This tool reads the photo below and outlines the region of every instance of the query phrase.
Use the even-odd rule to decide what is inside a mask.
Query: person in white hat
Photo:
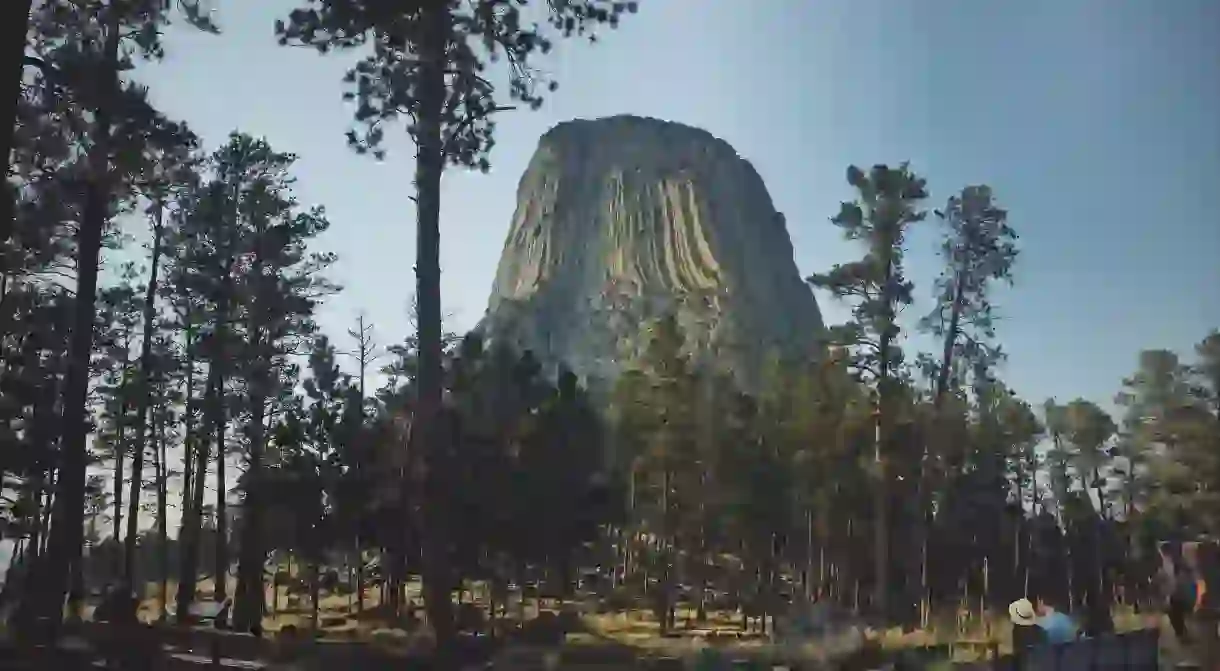
[[[1013,625],[1012,641],[1014,651],[1018,651],[1024,648],[1038,645],[1045,642],[1045,636],[1037,621],[1037,614],[1031,601],[1025,598],[1021,598],[1011,603],[1008,608],[1010,619]]]

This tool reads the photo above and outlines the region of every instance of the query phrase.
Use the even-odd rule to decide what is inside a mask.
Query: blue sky
[[[565,43],[541,64],[562,82],[542,111],[503,114],[490,175],[451,172],[445,176],[442,213],[443,306],[453,330],[468,329],[482,314],[514,204],[516,184],[542,132],[563,119],[630,113],[685,122],[723,137],[756,166],[788,223],[803,274],[856,256],[827,220],[847,192],[845,166],[907,160],[930,181],[931,208],[968,183],[992,184],[1023,240],[1016,287],[1001,293],[1001,338],[1011,357],[1001,375],[1030,401],[1081,396],[1108,403],[1141,348],[1166,347],[1185,352],[1220,322],[1220,222],[1214,202],[1220,171],[1220,8],[1208,0],[1029,0],[1006,2],[863,0],[641,0],[641,11],[599,44]],[[276,46],[272,22],[303,0],[216,0],[222,37],[173,30],[166,62],[137,72],[166,113],[186,120],[212,145],[234,128],[267,137],[276,148],[299,154],[300,199],[327,206],[333,227],[320,244],[342,257],[334,276],[348,288],[323,311],[322,322],[332,336],[340,338],[361,310],[373,321],[383,345],[407,334],[414,251],[410,146],[399,132],[384,163],[350,153],[343,139],[351,114],[339,97],[350,54],[320,57],[310,50]],[[910,240],[910,272],[921,300],[910,315],[924,312],[937,264],[931,221]],[[820,296],[828,322],[842,320],[844,310]]]

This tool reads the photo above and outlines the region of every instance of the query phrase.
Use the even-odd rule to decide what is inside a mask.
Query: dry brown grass
[[[687,609],[679,609],[676,617],[679,623],[677,630],[668,637],[662,637],[659,623],[650,612],[632,611],[621,613],[585,615],[582,619],[591,636],[633,648],[648,654],[665,655],[674,655],[693,650],[697,638],[723,637],[729,640],[724,647],[734,650],[745,650],[759,648],[765,640],[762,636],[735,637],[740,631],[740,618],[733,613],[709,612],[707,621],[693,626],[683,626],[683,622],[694,619],[694,612]]]
[[[693,610],[678,609],[677,630],[669,637],[661,637],[659,624],[650,612],[637,610],[605,614],[586,613],[581,619],[587,631],[568,635],[566,644],[578,646],[609,643],[625,646],[648,655],[678,656],[692,651],[698,638],[724,637],[726,649],[740,651],[756,650],[764,644],[763,636],[740,636],[740,615],[727,612],[709,612],[706,622],[695,625]],[[357,617],[353,595],[323,593],[319,609],[320,633],[325,638],[354,639],[395,647],[410,645],[412,636],[402,624],[390,621],[382,605],[382,596],[378,587],[366,589],[363,616]],[[1003,653],[1011,651],[1011,625],[1006,618],[996,617],[986,621],[975,617],[960,629],[955,618],[950,615],[926,630],[910,632],[894,629],[868,634],[888,649],[969,642],[955,647],[954,658],[961,661],[976,659],[985,653],[985,643],[995,642]],[[266,586],[265,597],[268,606],[278,602],[280,610],[264,618],[263,629],[271,634],[291,625],[300,630],[309,630],[311,622],[311,606],[308,595],[290,594],[288,588]],[[1152,627],[1160,627],[1162,656],[1176,661],[1187,654],[1175,640],[1167,623],[1159,613],[1137,615],[1128,609],[1115,613],[1115,627],[1120,632]],[[138,614],[143,621],[157,620],[160,606],[159,584],[148,584]],[[213,580],[205,579],[199,583],[199,600],[211,599],[214,592]],[[419,602],[419,585],[408,585],[408,597]],[[170,582],[169,612],[173,613],[176,584]],[[228,594],[235,593],[236,580],[229,579]],[[530,606],[526,617],[536,616],[540,610]],[[511,616],[499,624],[513,624]],[[518,610],[511,606],[510,615]]]
[[[586,616],[583,620],[594,635],[653,654],[679,654],[692,648],[695,638],[740,632],[739,616],[731,613],[709,613],[708,623],[692,628],[684,628],[680,625],[686,617],[693,617],[693,613],[680,611],[678,615],[679,628],[675,636],[666,639],[660,636],[659,624],[650,613],[636,612]],[[1011,652],[1012,625],[1006,618],[996,617],[989,621],[973,618],[962,631],[957,630],[955,618],[928,629],[905,633],[897,628],[880,632],[870,631],[867,637],[879,641],[884,648],[892,649],[966,643],[954,646],[954,659],[958,661],[974,661],[986,655],[986,643],[995,643],[1003,655]],[[1181,659],[1186,652],[1177,643],[1162,614],[1136,614],[1128,608],[1115,612],[1115,628],[1119,633],[1154,627],[1160,628],[1162,657],[1172,660]],[[755,649],[763,645],[763,639],[756,637],[733,641],[727,645],[730,649],[745,650]]]
[[[319,607],[320,628],[326,636],[340,638],[406,638],[407,632],[384,617],[384,610],[379,608],[383,600],[378,587],[371,587],[364,592],[364,616],[357,617],[356,596],[323,592]],[[288,626],[303,630],[311,628],[312,607],[308,595],[294,594],[285,586],[274,587],[266,585],[264,599],[270,610],[275,603],[280,608],[265,617],[262,624],[265,632],[276,632]],[[138,613],[141,620],[154,623],[159,617],[161,600],[160,585],[150,583],[145,587]],[[197,601],[211,601],[215,593],[215,582],[211,578],[199,580]],[[176,582],[171,581],[168,586],[169,599],[167,611],[172,614],[175,608]],[[236,590],[236,579],[230,578],[227,583],[227,595],[233,595]],[[408,586],[408,595],[418,600],[418,586]],[[93,610],[91,606],[86,608],[86,616]]]

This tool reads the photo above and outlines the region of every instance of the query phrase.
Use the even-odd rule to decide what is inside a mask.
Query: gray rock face
[[[654,119],[618,116],[560,123],[544,135],[519,185],[517,204],[481,328],[493,339],[506,339],[552,366],[563,365],[590,381],[612,381],[646,342],[640,331],[652,319],[673,311],[684,328],[688,347],[697,360],[734,373],[745,388],[754,387],[763,364],[771,356],[809,356],[824,327],[814,296],[797,271],[783,215],[776,211],[758,173],[725,142],[700,129]]]

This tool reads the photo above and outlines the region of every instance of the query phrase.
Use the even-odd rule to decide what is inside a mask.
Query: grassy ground
[[[738,615],[729,613],[711,613],[707,623],[693,628],[679,631],[677,636],[666,638],[660,636],[659,624],[648,614],[634,612],[630,613],[586,616],[585,620],[591,630],[605,637],[635,648],[668,654],[691,648],[693,639],[740,631]],[[929,646],[966,642],[954,649],[954,658],[959,661],[972,661],[986,654],[985,643],[996,642],[1002,654],[1011,652],[1012,626],[1007,620],[996,619],[989,623],[976,622],[964,632],[942,628],[903,633],[899,628],[880,632],[869,632],[869,637],[878,640],[883,647],[892,649]],[[1168,624],[1160,614],[1141,615],[1126,610],[1115,613],[1115,626],[1119,633],[1160,626],[1162,655],[1176,660],[1182,657],[1183,651],[1174,638]],[[731,648],[750,649],[764,645],[765,639],[757,637],[741,639],[730,644]],[[684,613],[680,612],[678,620],[682,621]]]
[[[357,638],[405,636],[406,630],[390,620],[385,609],[381,608],[382,596],[377,586],[366,589],[364,597],[364,613],[358,616],[355,594],[334,594],[323,591],[319,606],[319,625],[325,636],[340,638]],[[308,594],[299,594],[282,585],[277,588],[266,585],[264,598],[270,612],[274,603],[279,606],[263,619],[263,629],[272,634],[290,625],[302,630],[311,628],[312,606]],[[140,620],[154,622],[159,618],[161,599],[159,585],[149,584],[144,592],[139,611]],[[198,584],[198,601],[211,601],[215,592],[215,582],[211,579],[202,579]],[[172,580],[168,590],[170,598],[167,610],[172,614],[175,608],[174,596],[177,586]],[[418,584],[408,586],[408,597],[418,601]],[[236,579],[230,578],[227,583],[227,594],[231,596],[236,592]]]
[[[593,613],[590,607],[580,615],[581,631],[567,635],[567,646],[619,646],[650,656],[680,656],[691,652],[699,639],[727,638],[730,642],[719,644],[730,650],[744,652],[759,649],[766,641],[762,636],[740,636],[740,616],[734,613],[712,612],[706,621],[695,626],[693,612],[681,608],[677,614],[678,630],[667,637],[661,636],[659,624],[649,612],[638,611],[604,614]],[[366,589],[363,615],[358,615],[353,594],[334,594],[323,592],[318,610],[322,638],[369,641],[394,647],[412,647],[413,635],[403,623],[391,621],[381,605],[382,596],[378,587]],[[1001,617],[989,622],[975,621],[960,631],[954,621],[922,631],[904,633],[897,629],[868,634],[887,648],[919,647],[929,645],[962,643],[955,645],[954,657],[963,662],[986,655],[986,643],[995,642],[1004,653],[1011,648],[1011,625]],[[267,605],[278,604],[280,608],[263,619],[264,630],[272,634],[290,625],[302,630],[310,629],[311,605],[307,594],[295,594],[282,585],[276,592],[268,585],[265,596]],[[1178,661],[1186,654],[1177,643],[1162,616],[1120,611],[1115,614],[1116,629],[1120,632],[1159,626],[1163,658]],[[159,586],[149,584],[140,608],[141,620],[156,621],[160,610]],[[202,580],[199,586],[199,600],[211,600],[214,588],[212,580]],[[419,585],[410,583],[407,589],[409,598],[419,604]],[[538,615],[533,600],[528,600],[527,618]],[[236,581],[229,579],[228,594],[234,594]],[[483,603],[481,591],[475,589],[475,603]],[[499,625],[511,627],[517,624],[511,617]],[[516,604],[510,599],[509,614],[517,613]],[[168,592],[174,594],[177,586],[171,583]],[[171,599],[168,610],[172,613],[174,606]]]

